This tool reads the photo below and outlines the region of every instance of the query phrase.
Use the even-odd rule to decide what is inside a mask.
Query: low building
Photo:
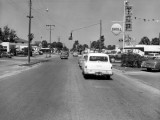
[[[125,51],[132,50],[134,53],[134,51],[140,53],[141,52],[142,53],[143,51],[144,55],[148,55],[148,53],[159,53],[160,55],[160,45],[136,45],[134,46],[126,46],[124,47]]]
[[[2,42],[0,43],[3,47],[3,48],[5,51],[10,52],[11,49],[15,48],[21,50],[25,47],[28,47],[28,41],[23,39],[17,38],[14,43],[8,42]]]

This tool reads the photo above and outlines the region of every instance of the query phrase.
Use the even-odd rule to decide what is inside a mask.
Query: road
[[[115,71],[115,73],[110,80],[106,80],[103,78],[98,78],[92,77],[88,79],[84,79],[80,70],[77,63],[78,62],[76,56],[74,59],[72,56],[67,60],[62,60],[58,57],[54,58],[50,61],[39,65],[34,67],[19,74],[11,76],[6,77],[0,80],[0,120],[160,120],[160,94],[155,90],[140,84],[133,79]]]

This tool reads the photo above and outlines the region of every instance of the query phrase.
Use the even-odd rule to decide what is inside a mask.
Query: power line
[[[95,24],[94,24],[87,26],[75,29],[74,29],[70,32],[77,31],[78,30],[87,28],[98,25],[99,24],[101,23],[97,23]]]

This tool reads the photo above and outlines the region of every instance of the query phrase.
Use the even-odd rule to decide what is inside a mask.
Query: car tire
[[[88,79],[88,75],[87,74],[83,74],[84,78],[87,79]]]
[[[109,75],[105,75],[105,78],[108,80],[112,79],[111,78],[111,76]]]
[[[151,68],[147,68],[147,72],[148,70],[149,72],[153,70]]]
[[[88,75],[84,73],[84,70],[82,73],[84,78],[87,79],[88,79]]]

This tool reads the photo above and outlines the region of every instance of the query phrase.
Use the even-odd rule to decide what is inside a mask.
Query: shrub
[[[126,67],[139,67],[137,68],[141,67],[142,60],[143,62],[146,58],[142,56],[138,55],[140,54],[130,53],[125,53],[127,54],[122,54],[122,59],[121,66]]]

